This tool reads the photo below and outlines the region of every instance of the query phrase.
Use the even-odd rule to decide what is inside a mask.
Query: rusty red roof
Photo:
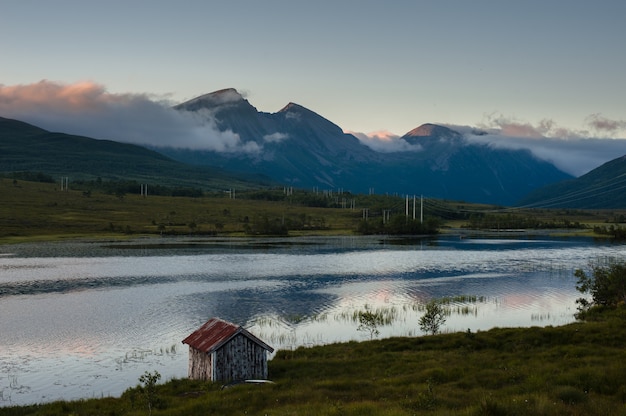
[[[205,353],[209,353],[218,349],[238,334],[242,334],[270,352],[275,350],[253,335],[242,327],[218,318],[212,318],[195,331],[185,338],[182,342],[196,349]]]

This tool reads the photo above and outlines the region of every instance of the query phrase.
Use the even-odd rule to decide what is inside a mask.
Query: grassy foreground
[[[411,338],[394,338],[364,342],[352,342],[279,352],[269,364],[270,378],[276,383],[269,385],[238,385],[222,390],[220,384],[175,379],[159,385],[150,397],[153,415],[408,415],[419,414],[442,415],[626,415],[626,307],[608,311],[594,321],[558,327],[515,329],[496,329],[474,333],[459,333]],[[149,415],[146,396],[140,387],[128,389],[120,398],[104,398],[22,407],[0,408],[0,415]]]

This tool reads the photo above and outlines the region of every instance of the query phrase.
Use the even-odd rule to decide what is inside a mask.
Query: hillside
[[[40,172],[55,177],[67,176],[71,180],[100,178],[104,180],[133,180],[145,183],[173,186],[186,186],[207,189],[222,189],[234,187],[245,189],[258,187],[269,182],[262,177],[230,173],[207,166],[200,167],[188,165],[174,160],[159,153],[139,146],[107,140],[100,140],[61,133],[50,132],[23,122],[0,117],[0,173],[7,174],[14,172]]]
[[[626,194],[624,190],[626,186],[626,155],[608,162],[578,178],[564,181],[543,187],[531,193],[519,201],[518,205],[526,207],[597,209],[626,208]]]

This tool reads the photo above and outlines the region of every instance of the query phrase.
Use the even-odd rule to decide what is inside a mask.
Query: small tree
[[[592,307],[597,306],[613,307],[626,302],[626,262],[610,262],[607,266],[597,265],[591,265],[591,269],[592,275],[590,276],[581,269],[577,269],[574,274],[578,279],[576,289],[583,294],[591,294],[591,302],[586,298],[580,298],[575,301],[579,304],[577,318],[583,318],[585,313]]]
[[[160,404],[160,400],[157,394],[156,389],[156,384],[161,378],[160,372],[156,371],[153,374],[147,371],[138,379],[142,384],[141,389],[145,397],[150,415],[152,414],[152,408],[156,407]]]
[[[384,320],[382,314],[367,310],[365,311],[359,311],[358,314],[359,325],[357,329],[358,331],[362,331],[369,332],[370,335],[370,339],[372,339],[380,334],[380,332],[377,327],[384,324]]]
[[[420,329],[423,331],[434,335],[438,333],[441,327],[446,321],[446,313],[444,308],[441,303],[434,300],[425,305],[425,314],[419,319]]]

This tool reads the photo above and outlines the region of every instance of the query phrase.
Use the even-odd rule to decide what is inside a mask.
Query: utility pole
[[[382,210],[383,216],[383,224],[386,224],[390,219],[390,214],[391,210],[389,209],[385,210],[385,209]]]
[[[408,217],[409,215],[409,203],[408,194],[406,195],[405,210],[405,216]]]

